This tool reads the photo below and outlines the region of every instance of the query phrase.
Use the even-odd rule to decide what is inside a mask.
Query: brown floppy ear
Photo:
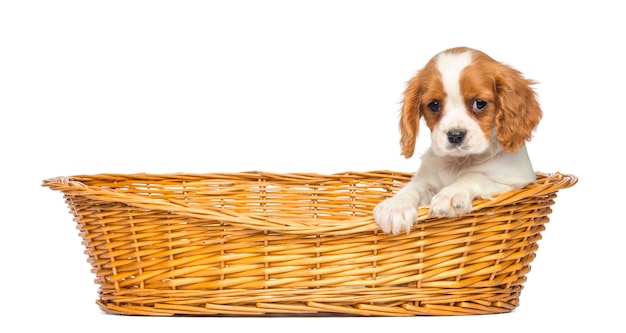
[[[531,139],[532,133],[538,124],[542,116],[542,111],[536,98],[535,93],[531,86],[537,82],[524,78],[520,72],[503,64],[502,68],[496,76],[495,83],[496,96],[498,105],[498,109],[496,115],[496,136],[503,150],[508,151],[516,151]]]
[[[420,114],[420,86],[418,76],[416,74],[408,83],[404,93],[403,105],[401,110],[399,128],[400,128],[401,138],[400,142],[402,153],[406,158],[410,158],[413,155],[419,128]]]

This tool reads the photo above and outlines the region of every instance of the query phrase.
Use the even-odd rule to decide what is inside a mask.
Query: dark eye
[[[484,101],[476,98],[472,104],[472,111],[480,111],[484,110],[487,106],[487,102]]]
[[[440,111],[440,106],[438,101],[432,101],[432,102],[427,105],[427,106],[430,110],[432,112],[436,113]]]
[[[473,101],[472,108],[473,111],[481,111],[487,106],[487,102],[482,100],[477,99]]]

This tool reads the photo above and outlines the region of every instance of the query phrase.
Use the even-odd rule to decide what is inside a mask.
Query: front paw
[[[417,218],[417,210],[416,203],[410,198],[396,196],[385,200],[376,206],[373,213],[375,221],[385,233],[390,233],[397,234],[403,232],[408,233]]]
[[[431,202],[429,210],[429,215],[436,217],[454,217],[471,212],[472,208],[472,198],[469,193],[444,188],[444,189],[434,196]]]

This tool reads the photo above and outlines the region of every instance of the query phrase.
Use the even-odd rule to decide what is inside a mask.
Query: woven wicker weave
[[[473,213],[457,218],[428,218],[426,207],[419,211],[419,221],[408,234],[385,235],[374,222],[371,213],[376,204],[393,194],[410,179],[410,173],[378,171],[365,173],[350,172],[331,175],[262,173],[130,175],[112,174],[64,177],[45,180],[43,185],[62,192],[79,228],[97,282],[100,286],[98,303],[105,312],[136,315],[194,315],[327,314],[401,316],[424,315],[465,315],[509,312],[518,306],[520,293],[557,192],[576,184],[577,178],[571,175],[537,173],[537,181],[520,190],[510,191],[491,200],[475,200]]]

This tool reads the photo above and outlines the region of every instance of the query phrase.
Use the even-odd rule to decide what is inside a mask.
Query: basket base
[[[294,290],[254,290],[182,291],[144,290],[141,294],[153,296],[141,296],[137,291],[120,296],[104,296],[96,302],[104,312],[122,315],[157,316],[173,316],[177,315],[198,316],[382,316],[451,316],[508,313],[518,306],[522,286],[518,285],[507,288],[467,288],[457,289],[371,288],[359,289],[329,288]]]

